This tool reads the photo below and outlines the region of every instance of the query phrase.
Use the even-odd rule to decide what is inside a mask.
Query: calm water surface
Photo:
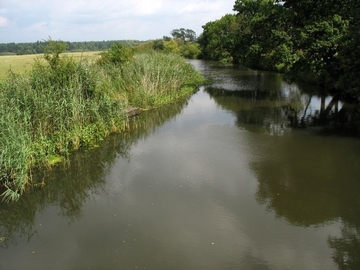
[[[225,66],[213,62],[191,61],[193,65],[207,77],[212,79],[212,84],[202,88],[189,99],[160,109],[143,113],[132,121],[132,128],[129,132],[111,137],[94,149],[74,154],[70,163],[49,171],[36,174],[36,178],[45,180],[46,186],[21,199],[16,205],[0,206],[0,269],[254,269],[360,269],[360,140],[354,134],[358,133],[357,120],[358,108],[321,94],[317,90],[284,83],[279,75]]]

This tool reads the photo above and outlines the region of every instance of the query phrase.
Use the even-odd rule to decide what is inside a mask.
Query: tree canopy
[[[109,41],[87,41],[75,42],[63,41],[66,45],[66,51],[72,52],[91,51],[101,51],[108,50],[112,46],[117,43],[121,43],[126,44],[133,46],[141,43],[141,41],[131,40],[113,40]],[[24,43],[0,43],[0,55],[15,54],[21,55],[26,54],[39,54],[44,53],[44,49],[48,46],[49,40],[45,40],[41,41]]]
[[[192,42],[196,41],[196,34],[193,30],[189,29],[182,28],[178,29],[175,29],[171,31],[171,36],[172,34],[173,38],[180,39],[185,43],[188,41]]]
[[[358,15],[360,11],[360,0],[326,0],[322,1],[312,0],[287,0],[282,2],[271,0],[236,0],[233,9],[236,14],[228,14],[217,20],[206,23],[203,27],[203,33],[199,36],[199,41],[204,57],[216,60],[238,63],[253,68],[283,72],[288,80],[300,80],[325,86],[338,91],[345,91],[352,96],[360,96],[360,80],[358,73],[360,66],[360,20]]]

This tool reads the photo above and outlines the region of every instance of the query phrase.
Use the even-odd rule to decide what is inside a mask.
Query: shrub
[[[98,63],[103,64],[107,63],[118,64],[122,64],[133,61],[134,51],[130,46],[126,46],[120,43],[116,43],[106,52],[101,53],[101,57],[99,58]]]

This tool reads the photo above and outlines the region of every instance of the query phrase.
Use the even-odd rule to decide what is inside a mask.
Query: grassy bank
[[[171,102],[181,96],[188,95],[194,91],[203,81],[202,77],[187,63],[180,56],[157,53],[137,54],[134,59],[120,65],[109,63],[100,65],[89,61],[80,61],[64,56],[58,61],[53,62],[49,61],[50,65],[45,61],[38,59],[29,71],[22,75],[10,73],[0,81],[0,154],[0,188],[4,190],[1,195],[5,201],[13,201],[18,199],[28,186],[37,183],[32,183],[31,172],[34,167],[48,167],[59,161],[66,160],[71,152],[82,147],[91,147],[111,133],[120,132],[127,127],[128,119],[123,110],[129,107],[139,107],[143,109],[147,109]]]

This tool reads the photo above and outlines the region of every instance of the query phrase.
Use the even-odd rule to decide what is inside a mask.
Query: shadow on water
[[[252,168],[258,179],[256,198],[259,204],[266,205],[268,211],[274,213],[279,218],[285,219],[290,224],[303,227],[316,227],[320,228],[328,224],[338,222],[342,223],[341,236],[329,236],[328,243],[333,250],[333,259],[340,269],[360,269],[360,199],[359,195],[360,185],[359,176],[360,172],[359,168],[360,160],[359,156],[360,146],[354,149],[349,149],[347,145],[340,142],[336,142],[319,137],[315,138],[308,136],[292,139],[284,135],[280,140],[270,140],[263,150],[261,158],[251,164]],[[355,169],[348,170],[349,164]],[[337,148],[335,156],[332,148]],[[326,147],[317,147],[324,144]]]
[[[99,144],[99,147],[93,149],[74,152],[71,156],[69,162],[56,166],[50,171],[35,171],[33,177],[35,183],[45,182],[45,186],[41,188],[34,187],[17,202],[9,205],[0,203],[0,248],[7,248],[12,245],[16,245],[16,237],[28,238],[28,241],[37,234],[35,226],[36,214],[43,211],[47,207],[54,205],[60,209],[60,215],[68,218],[70,222],[79,219],[82,214],[82,208],[87,199],[101,190],[105,183],[105,177],[116,161],[118,157],[126,159],[130,159],[130,148],[139,140],[145,138],[166,122],[178,115],[187,103],[187,98],[161,108],[142,112],[139,116],[133,117],[130,121],[128,130],[120,134],[114,134]]]
[[[268,210],[274,212],[277,217],[285,219],[292,225],[304,227],[318,227],[338,221],[342,223],[341,236],[329,236],[328,244],[333,250],[332,256],[339,269],[360,269],[360,199],[359,195],[360,185],[359,177],[360,145],[358,141],[360,134],[360,105],[348,103],[335,96],[330,96],[321,89],[310,86],[289,85],[281,81],[281,77],[275,74],[258,73],[250,70],[246,71],[242,68],[226,67],[219,68],[214,63],[210,75],[215,82],[205,89],[220,107],[233,113],[236,117],[236,123],[239,128],[260,134],[272,135],[262,144],[261,157],[250,165],[258,178],[258,186],[256,197],[258,203],[266,205]],[[350,137],[356,142],[348,145],[357,145],[356,149],[349,149],[344,141],[335,140],[331,135]],[[221,76],[224,68],[229,70],[226,76],[236,76],[231,80]],[[350,162],[356,168],[351,171],[347,170]]]
[[[267,131],[268,133],[280,135],[294,129],[300,129],[310,131],[322,135],[332,135],[360,137],[360,105],[344,101],[338,96],[332,96],[322,88],[309,85],[286,84],[280,74],[252,70],[236,66],[230,66],[214,62],[197,62],[192,62],[211,82],[210,86],[206,87],[206,91],[221,107],[236,114],[238,126],[251,131]]]
[[[357,104],[346,103],[336,96],[319,95],[307,92],[303,92],[296,86],[289,85],[287,89],[283,89],[276,91],[252,90],[230,91],[225,89],[209,87],[206,90],[215,101],[223,108],[234,112],[237,116],[237,122],[238,126],[253,131],[261,131],[268,130],[268,132],[279,135],[292,129],[301,129],[317,133],[320,135],[332,135],[360,137],[360,106]]]

